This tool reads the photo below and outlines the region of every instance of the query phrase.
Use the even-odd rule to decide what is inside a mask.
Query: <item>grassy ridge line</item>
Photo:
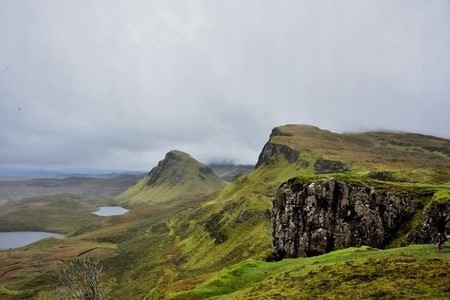
[[[370,171],[387,170],[397,172],[400,178],[414,182],[440,184],[450,182],[450,140],[417,134],[408,133],[374,132],[347,134],[339,134],[306,125],[285,125],[274,129],[270,138],[269,142],[274,144],[285,145],[300,152],[300,157],[306,153],[310,153],[317,157],[342,161],[350,165],[353,173],[358,172],[362,173]]]
[[[344,249],[316,257],[307,258],[291,259],[270,263],[261,261],[247,260],[213,274],[208,280],[189,291],[168,294],[170,299],[204,299],[208,298],[227,299],[243,299],[252,298],[259,299],[325,297],[359,298],[376,297],[429,297],[435,299],[444,299],[450,296],[450,252],[447,248],[444,253],[437,253],[436,248],[430,245],[414,245],[409,247],[384,250],[378,250],[367,247]]]

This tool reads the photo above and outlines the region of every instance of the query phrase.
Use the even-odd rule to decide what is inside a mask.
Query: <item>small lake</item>
[[[98,211],[92,213],[98,216],[111,216],[122,215],[128,212],[129,210],[119,206],[108,206],[104,207],[100,207]]]
[[[28,245],[42,239],[50,237],[59,238],[64,238],[64,235],[55,233],[45,232],[40,232],[23,231],[19,232],[0,232],[0,250],[12,248],[16,248]]]

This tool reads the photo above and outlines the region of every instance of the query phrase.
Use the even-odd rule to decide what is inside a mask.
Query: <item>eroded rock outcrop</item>
[[[295,163],[299,158],[299,152],[285,145],[275,144],[270,142],[265,144],[261,153],[260,153],[256,167],[257,168],[262,165],[273,164],[279,156],[283,156],[289,163]]]
[[[421,218],[419,224],[412,229],[407,235],[408,243],[428,243],[432,242],[434,235],[435,237],[437,224],[436,223],[440,214],[445,213],[447,217],[447,225],[450,220],[450,206],[447,201],[431,201],[427,207],[423,210]]]
[[[314,164],[314,168],[317,173],[327,173],[340,172],[344,172],[349,171],[350,168],[347,165],[340,161],[321,159],[317,159],[315,163]]]
[[[347,247],[366,245],[381,248],[389,241],[401,223],[410,219],[416,209],[416,205],[411,195],[405,192],[378,190],[366,185],[359,185],[340,182],[333,179],[326,179],[315,182],[300,182],[294,179],[281,185],[273,202],[272,222],[273,236],[274,259],[280,259],[287,257],[312,256]]]

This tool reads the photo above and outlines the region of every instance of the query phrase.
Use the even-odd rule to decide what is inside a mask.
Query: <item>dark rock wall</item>
[[[299,158],[299,152],[285,145],[274,144],[269,142],[265,144],[261,153],[260,153],[256,167],[257,168],[262,165],[273,164],[279,156],[283,156],[288,162],[292,163],[296,162]]]
[[[366,245],[381,248],[389,241],[402,222],[409,220],[416,210],[416,205],[412,200],[412,196],[404,192],[396,191],[377,191],[370,186],[350,184],[329,179],[325,179],[317,182],[299,182],[291,180],[281,185],[276,196],[273,201],[272,219],[274,258],[279,259],[286,257],[311,256],[325,253],[334,250],[354,246]]]
[[[317,173],[327,173],[340,172],[344,172],[349,171],[350,167],[340,161],[336,161],[323,159],[317,159],[314,165],[314,168]]]
[[[419,224],[408,233],[407,237],[408,243],[428,243],[432,242],[433,238],[435,237],[437,224],[436,223],[438,216],[442,213],[446,214],[447,228],[450,221],[450,205],[446,202],[432,201],[423,211]]]

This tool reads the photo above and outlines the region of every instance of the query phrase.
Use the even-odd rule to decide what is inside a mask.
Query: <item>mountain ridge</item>
[[[262,151],[261,162],[251,173],[238,175],[228,184],[221,183],[212,194],[197,194],[206,187],[197,183],[190,189],[185,182],[202,182],[200,169],[203,165],[183,154],[171,153],[143,179],[130,188],[120,200],[128,205],[129,213],[98,223],[87,224],[67,241],[76,244],[83,240],[114,243],[118,250],[100,257],[106,269],[105,285],[112,287],[108,296],[115,299],[123,299],[131,295],[135,298],[156,299],[203,299],[214,297],[242,299],[256,294],[264,298],[322,296],[331,298],[349,293],[361,297],[391,296],[440,298],[449,297],[449,285],[435,278],[448,278],[448,273],[442,272],[440,266],[450,264],[450,252],[437,253],[431,245],[419,245],[379,251],[369,247],[349,248],[310,258],[283,260],[279,262],[265,262],[274,252],[273,229],[271,219],[277,208],[272,205],[280,187],[291,188],[284,183],[305,184],[292,202],[306,203],[309,184],[315,181],[314,201],[310,201],[317,209],[341,204],[340,217],[349,217],[346,213],[355,211],[354,225],[364,218],[367,224],[380,217],[368,218],[370,214],[388,210],[372,203],[373,198],[383,201],[394,191],[396,195],[407,195],[408,204],[401,226],[388,220],[397,218],[390,209],[382,228],[389,228],[386,248],[407,245],[409,241],[428,242],[421,236],[424,226],[432,227],[430,220],[435,218],[435,213],[450,206],[450,186],[445,168],[450,166],[445,152],[447,141],[435,140],[414,136],[401,136],[394,134],[337,134],[311,126],[288,125],[274,128]],[[348,187],[353,193],[332,192],[317,185],[320,180],[336,180],[343,188]],[[319,214],[304,217],[311,228],[322,227]],[[49,291],[54,287],[53,281],[36,276],[35,286],[42,285]],[[297,208],[277,200],[282,207],[292,208],[292,213],[282,214],[281,219],[294,217]],[[342,195],[328,198],[332,200],[328,206],[323,194]],[[397,285],[405,288],[406,294],[401,294],[395,290]],[[18,281],[17,290],[25,289],[26,284]],[[402,204],[391,207],[393,211],[403,214],[398,208]],[[418,272],[412,275],[406,271],[410,267]],[[352,198],[348,205],[344,205],[344,199]],[[409,231],[415,234],[410,238],[405,234]],[[323,221],[334,223],[335,217]],[[328,252],[326,246],[317,252]],[[388,277],[382,270],[389,270]],[[281,194],[279,200],[286,198]]]
[[[340,134],[308,125],[295,125],[291,124],[275,127],[272,131],[268,141],[265,145],[258,160],[257,167],[263,164],[271,164],[277,155],[282,154],[290,162],[298,162],[306,168],[320,159],[344,163],[350,166],[357,175],[364,176],[370,172],[383,171],[390,171],[412,182],[445,183],[450,181],[450,171],[448,167],[450,163],[450,141],[444,138],[412,133],[398,133],[374,131],[359,133],[348,133]]]
[[[171,150],[166,154],[164,159],[158,162],[157,166],[151,169],[145,177],[136,183],[118,197],[129,204],[146,204],[170,201],[177,198],[188,197],[204,197],[218,192],[226,183],[214,173],[210,167],[197,161],[187,153],[177,150]]]

